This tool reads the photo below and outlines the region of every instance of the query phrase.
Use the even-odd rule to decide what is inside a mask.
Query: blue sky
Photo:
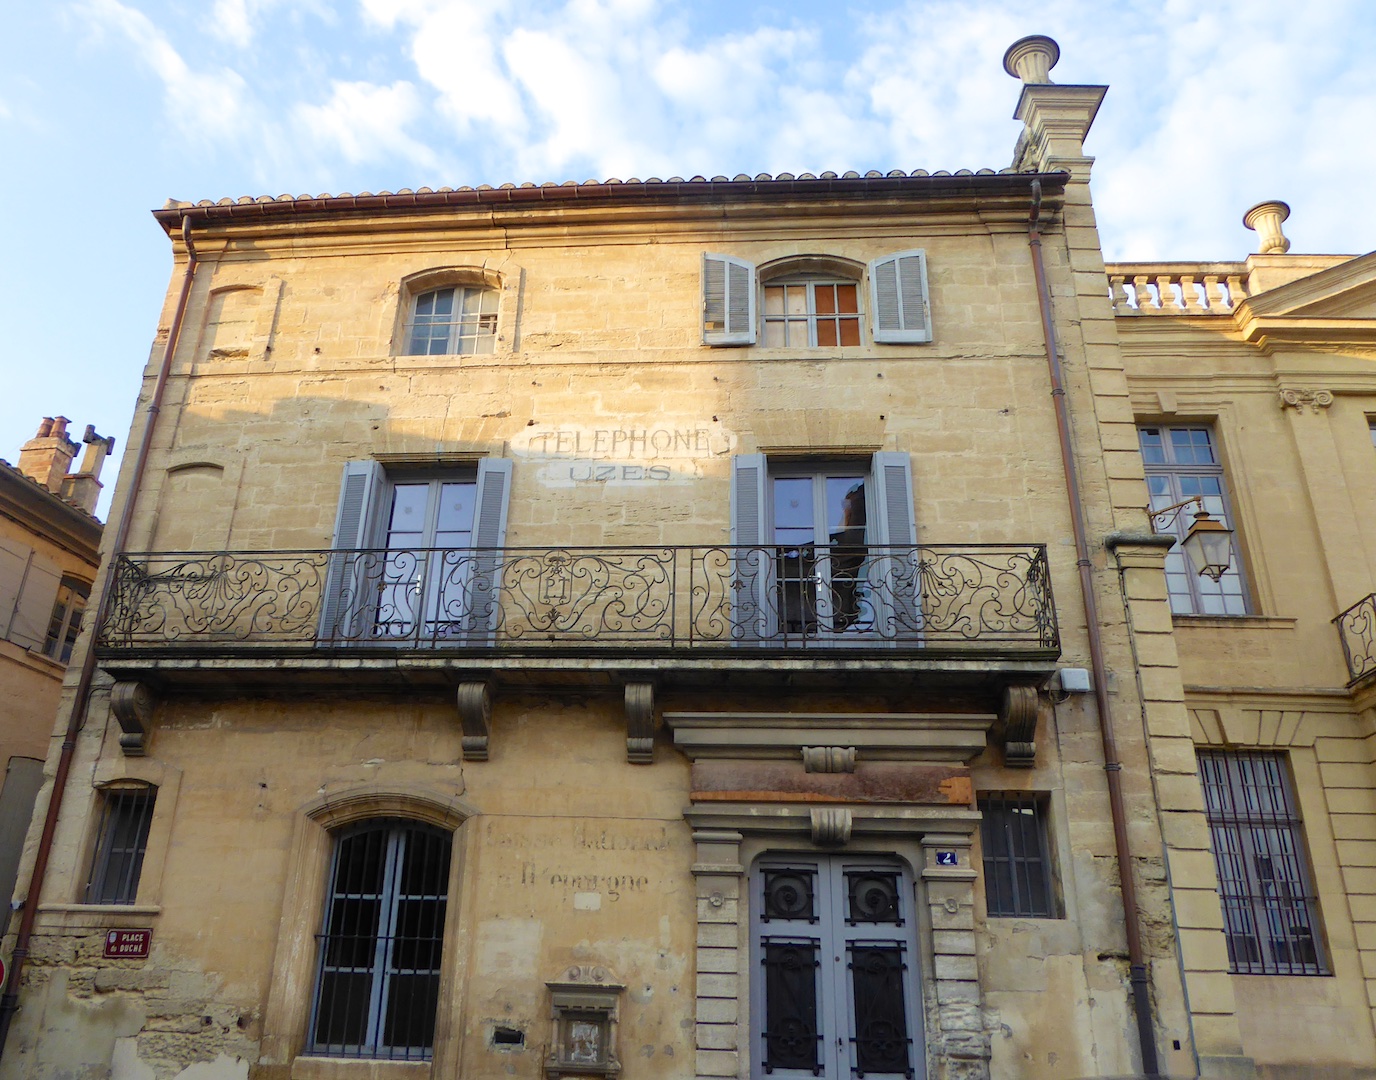
[[[58,413],[124,440],[170,270],[169,244],[148,213],[170,196],[192,199],[548,180],[857,169],[999,167],[1008,164],[1019,127],[1011,118],[1018,87],[1000,68],[1006,45],[1028,33],[1050,33],[1063,49],[1053,80],[1111,86],[1090,138],[1096,205],[1107,259],[1239,259],[1254,249],[1240,216],[1254,202],[1281,197],[1294,209],[1286,228],[1297,252],[1362,252],[1376,248],[1376,137],[1376,5],[1366,0],[1240,0],[1126,2],[985,0],[683,4],[642,0],[61,0],[7,5],[0,63],[0,307],[6,392],[0,399],[0,455],[12,461],[43,415]]]

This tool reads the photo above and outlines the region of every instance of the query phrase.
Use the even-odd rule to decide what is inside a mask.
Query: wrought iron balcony
[[[121,554],[114,563],[112,593],[95,640],[101,656],[379,655],[379,650],[446,655],[667,653],[786,654],[801,650],[893,656],[895,651],[958,656],[1046,656],[1058,651],[1058,630],[1044,545],[809,547],[636,547],[140,553]]]
[[[1332,620],[1338,628],[1349,673],[1349,685],[1376,671],[1376,592],[1367,596]]]

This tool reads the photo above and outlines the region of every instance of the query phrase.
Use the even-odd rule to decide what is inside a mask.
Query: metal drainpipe
[[[189,258],[157,378],[148,406],[131,481],[116,527],[98,603],[88,630],[87,645],[57,767],[9,970],[0,1001],[0,1058],[3,1054],[14,1014],[18,1008],[19,987],[29,948],[43,884],[77,740],[88,705],[96,664],[93,636],[103,620],[110,599],[113,563],[127,541],[136,503],[174,353],[178,343],[198,260],[192,240],[190,218],[182,217],[182,236]]]
[[[1133,1007],[1137,1023],[1143,1072],[1155,1077],[1159,1070],[1147,972],[1139,925],[1140,917],[1127,832],[1126,814],[1121,785],[1121,768],[1107,690],[1107,675],[1089,551],[1079,476],[1072,444],[1065,389],[1059,357],[1038,227],[1042,194],[1040,180],[1033,179],[1028,235],[1037,291],[1074,537],[1081,589],[1087,623],[1093,675],[1126,930]]]

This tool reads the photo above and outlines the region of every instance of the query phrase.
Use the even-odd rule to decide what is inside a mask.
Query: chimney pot
[[[1290,216],[1290,208],[1284,201],[1273,200],[1260,203],[1249,209],[1244,216],[1243,223],[1248,229],[1256,231],[1259,237],[1259,255],[1285,254],[1292,244],[1282,231],[1282,223]]]
[[[1050,84],[1049,72],[1058,62],[1060,54],[1058,45],[1052,38],[1042,35],[1031,35],[1020,39],[1011,45],[1004,55],[1003,64],[1005,70],[1009,75],[1019,78],[1025,84]]]
[[[45,417],[39,425],[37,436],[21,446],[17,464],[18,470],[24,475],[38,482],[55,494],[61,493],[69,468],[77,450],[77,445],[69,439],[66,433],[68,419],[60,416],[55,418]]]

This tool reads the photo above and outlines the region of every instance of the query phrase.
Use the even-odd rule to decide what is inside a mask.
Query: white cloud
[[[331,20],[333,16],[326,0],[214,0],[211,10],[209,24],[211,31],[217,36],[241,48],[247,48],[252,44],[262,17],[272,9],[282,7],[294,7],[310,12],[324,20]]]
[[[244,79],[233,69],[192,70],[165,35],[141,12],[114,0],[88,0],[76,10],[88,18],[92,26],[120,33],[133,45],[140,59],[164,84],[166,110],[183,135],[198,140],[236,139],[247,134],[254,125],[254,105]]]
[[[408,82],[399,82],[387,87],[359,82],[333,82],[331,98],[322,105],[298,104],[294,111],[294,119],[305,134],[323,149],[334,149],[352,164],[381,161],[396,157],[410,161],[426,169],[434,169],[438,161],[435,153],[406,132],[404,128],[420,114],[422,104],[414,86]]]

